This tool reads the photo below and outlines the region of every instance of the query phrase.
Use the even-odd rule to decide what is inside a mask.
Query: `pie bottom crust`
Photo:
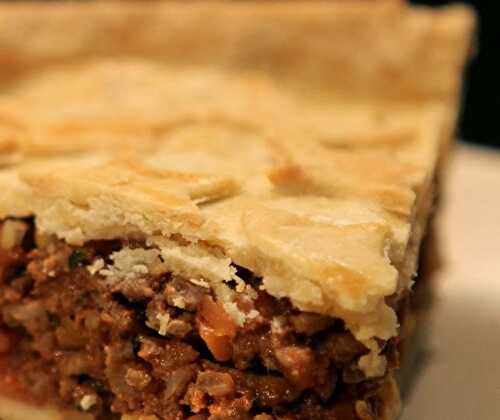
[[[91,420],[92,416],[88,414],[73,412],[63,411],[50,407],[41,407],[24,402],[0,396],[0,420],[31,420],[35,419],[40,420]],[[383,392],[384,409],[380,420],[396,420],[401,412],[401,402],[398,387],[395,380],[394,375],[391,375]],[[125,415],[121,420],[150,420],[147,415],[137,418]]]
[[[43,407],[32,405],[28,403],[0,396],[0,420],[31,420],[35,419],[40,420],[92,420],[92,415],[74,412],[61,411],[51,407]],[[398,386],[392,374],[388,383],[384,390],[384,411],[380,420],[396,420],[401,412],[401,402],[400,400]],[[150,420],[145,416],[137,418],[130,416],[122,416],[122,420]]]

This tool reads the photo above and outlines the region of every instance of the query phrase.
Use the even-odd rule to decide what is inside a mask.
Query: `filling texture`
[[[287,300],[277,299],[260,290],[260,280],[244,269],[236,266],[237,274],[248,285],[244,292],[236,294],[236,312],[245,314],[243,322],[237,322],[203,281],[183,278],[171,274],[135,273],[133,281],[110,281],[97,269],[112,262],[110,255],[125,248],[142,249],[143,243],[131,241],[94,241],[76,249],[55,238],[35,238],[34,220],[11,220],[0,221],[0,390],[10,396],[41,404],[52,403],[86,412],[98,419],[120,418],[122,414],[144,415],[159,419],[220,420],[224,419],[287,420],[311,419],[370,420],[378,418],[383,407],[381,390],[388,378],[367,379],[357,367],[357,360],[369,351],[347,331],[340,320],[295,310]],[[383,343],[390,371],[398,364],[396,339]]]

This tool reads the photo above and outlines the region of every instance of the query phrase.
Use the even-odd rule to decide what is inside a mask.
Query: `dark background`
[[[467,140],[500,147],[500,0],[461,0],[475,8],[479,18],[479,27],[476,54],[467,72],[466,83],[459,130],[460,137]],[[455,2],[442,0],[412,0],[413,3],[433,5],[441,5]]]

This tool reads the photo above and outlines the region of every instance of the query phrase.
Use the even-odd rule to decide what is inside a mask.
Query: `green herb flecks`
[[[75,250],[69,257],[68,264],[70,269],[74,269],[80,266],[84,263],[86,259],[86,255],[80,250]]]

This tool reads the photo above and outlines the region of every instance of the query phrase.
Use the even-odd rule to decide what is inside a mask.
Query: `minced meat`
[[[132,286],[110,286],[97,274],[91,274],[86,267],[97,258],[106,258],[121,245],[116,241],[93,242],[76,249],[59,240],[48,240],[40,250],[33,245],[33,222],[26,220],[23,237],[7,249],[0,249],[0,388],[15,397],[41,403],[55,401],[62,406],[90,412],[98,419],[108,419],[119,413],[150,415],[160,419],[220,420],[224,419],[287,420],[339,419],[368,420],[377,416],[376,391],[385,379],[367,380],[356,367],[358,359],[368,351],[344,327],[341,321],[315,314],[299,312],[286,300],[277,300],[260,290],[256,299],[249,303],[258,315],[241,326],[236,325],[209,289],[172,275],[144,276]],[[397,364],[393,342],[385,346]]]

